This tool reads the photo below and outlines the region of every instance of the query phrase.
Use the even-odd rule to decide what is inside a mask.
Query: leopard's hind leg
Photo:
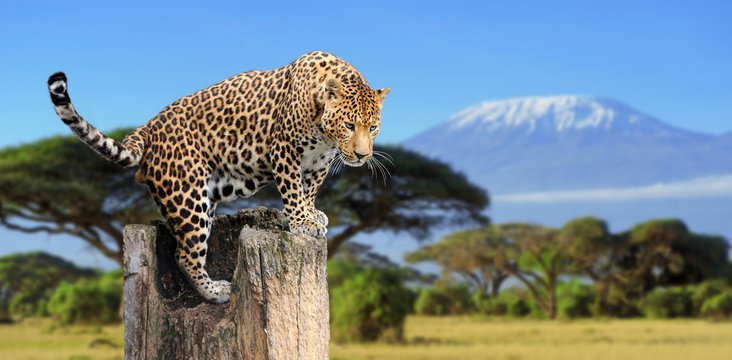
[[[175,257],[181,271],[188,279],[191,285],[208,301],[214,303],[224,303],[229,301],[230,293],[230,283],[224,280],[214,281],[210,278],[206,270],[207,242],[210,235],[215,204],[212,203],[205,188],[190,188],[187,181],[177,179],[165,184],[180,189],[176,192],[169,193],[164,186],[160,187],[149,182],[148,185],[154,198],[167,222],[168,226],[177,242]]]
[[[195,201],[197,200],[183,199],[183,208],[177,213],[170,214],[167,218],[171,228],[177,241],[176,258],[180,269],[186,276],[194,288],[208,301],[214,303],[224,303],[229,301],[230,289],[230,282],[223,280],[213,281],[209,276],[206,270],[207,242],[210,236],[213,214],[213,209],[208,199]]]

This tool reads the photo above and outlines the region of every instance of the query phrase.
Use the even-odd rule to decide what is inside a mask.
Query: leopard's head
[[[337,141],[340,157],[347,166],[360,166],[366,163],[373,155],[373,143],[375,138],[379,133],[382,105],[385,98],[390,92],[389,88],[376,90],[372,89],[360,79],[352,80],[344,78],[342,83],[332,78],[326,80],[321,90],[321,100],[323,104],[323,113],[321,121],[321,125],[327,136]]]

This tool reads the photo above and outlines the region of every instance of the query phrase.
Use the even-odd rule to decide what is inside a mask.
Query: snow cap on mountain
[[[572,129],[626,127],[644,121],[648,126],[656,121],[621,103],[613,100],[591,96],[578,96],[564,95],[558,96],[517,98],[499,101],[487,101],[466,109],[453,116],[447,121],[450,129],[458,129],[468,126],[478,126],[484,130],[496,130],[500,128],[526,128],[528,132],[532,132],[539,128],[551,129],[561,131]]]

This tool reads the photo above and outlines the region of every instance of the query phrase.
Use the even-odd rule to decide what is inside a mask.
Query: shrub
[[[363,271],[363,267],[350,262],[331,260],[327,262],[327,279],[329,290],[340,286],[348,279]]]
[[[453,315],[469,313],[474,310],[474,303],[469,286],[464,283],[455,283],[449,278],[438,281],[435,283],[434,287],[424,288],[420,291],[415,302],[414,309],[418,314],[429,315]]]
[[[517,318],[524,317],[532,313],[532,308],[529,303],[526,299],[516,299],[516,300],[508,303],[507,312],[508,316]]]
[[[703,305],[706,301],[722,293],[726,288],[725,280],[721,279],[719,280],[714,280],[706,281],[694,287],[692,298],[693,308],[695,316],[701,314]]]
[[[532,306],[525,289],[517,288],[513,287],[505,290],[500,293],[497,299],[494,300],[494,308],[501,309],[505,309],[504,315],[517,318],[524,317],[532,313]]]
[[[474,310],[473,303],[470,296],[472,295],[470,287],[468,283],[458,283],[449,278],[435,282],[434,286],[437,291],[443,294],[449,301],[447,311],[449,314],[456,315],[469,313]]]
[[[41,252],[31,252],[20,254],[12,254],[0,257],[0,297],[7,302],[8,308],[12,315],[35,316],[47,314],[44,303],[48,301],[62,280],[72,282],[82,278],[88,278],[100,276],[95,270],[76,267],[75,265],[59,257]]]
[[[0,324],[7,323],[12,323],[12,321],[8,308],[7,301],[0,296]]]
[[[479,313],[487,315],[503,316],[507,314],[508,310],[508,306],[506,302],[502,301],[497,297],[492,297],[484,292],[480,291],[475,291],[471,297],[472,305],[475,310]]]
[[[424,315],[434,315],[439,316],[448,314],[449,298],[444,294],[431,287],[425,287],[420,290],[415,301],[414,309],[417,314]]]
[[[657,289],[647,295],[641,302],[641,307],[645,316],[649,318],[666,318],[689,317],[694,315],[692,296],[694,291],[680,287],[673,287],[664,289]]]
[[[701,313],[705,316],[717,318],[728,318],[732,317],[732,291],[726,291],[715,296],[709,299],[704,302],[701,309]]]
[[[23,291],[15,294],[10,302],[9,310],[11,314],[26,316],[48,316],[49,314],[47,308],[48,299],[52,293],[49,288],[48,295],[43,294],[39,296],[39,294],[35,292],[30,292]],[[47,296],[45,297],[39,297],[41,296]]]
[[[119,321],[119,310],[122,294],[123,280],[121,270],[117,270],[93,279],[81,279],[74,283],[62,282],[53,294],[48,303],[48,312],[63,324],[82,323],[106,323]]]
[[[403,284],[402,280],[397,270],[374,267],[367,267],[343,280],[340,285],[332,289],[331,304],[331,338],[337,342],[387,340],[401,340],[404,321],[409,310],[409,291]]]
[[[560,284],[557,289],[557,311],[559,316],[565,318],[575,318],[588,317],[592,316],[596,293],[594,289],[591,285],[577,281],[571,281]]]
[[[20,292],[15,294],[12,299],[9,307],[10,313],[20,315],[29,316],[34,314],[37,300],[35,298],[34,294],[27,292]]]

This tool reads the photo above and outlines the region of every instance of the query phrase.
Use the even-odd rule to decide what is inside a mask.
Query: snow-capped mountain
[[[608,99],[585,96],[553,96],[549,97],[537,97],[519,98],[500,101],[487,101],[464,110],[450,118],[447,123],[451,129],[458,129],[462,127],[476,127],[484,131],[490,131],[509,128],[519,128],[526,132],[554,130],[558,132],[596,128],[597,129],[627,129],[665,130],[663,124],[630,108],[622,103]]]
[[[670,126],[651,116],[642,113],[618,101],[593,96],[553,96],[549,97],[533,97],[484,102],[461,111],[444,122],[405,141],[404,146],[445,161],[494,194],[555,190],[592,189],[614,187],[643,186],[663,182],[683,181],[704,176],[732,174],[732,135],[726,134],[717,136],[689,131]]]

